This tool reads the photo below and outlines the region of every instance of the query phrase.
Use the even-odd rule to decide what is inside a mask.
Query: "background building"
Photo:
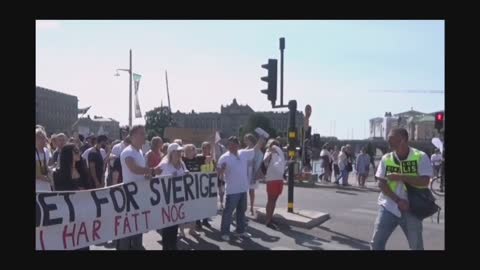
[[[110,139],[120,139],[120,127],[119,122],[113,119],[109,118],[104,118],[99,116],[95,116],[92,120],[89,115],[88,117],[79,118],[77,122],[74,127],[76,131],[84,136],[93,135],[97,136],[100,135],[106,135]]]
[[[225,106],[222,105],[220,109],[220,113],[214,112],[197,113],[193,111],[189,113],[182,113],[178,111],[172,114],[172,117],[177,126],[181,128],[206,129],[219,130],[221,134],[222,138],[236,135],[238,136],[240,129],[245,126],[250,116],[256,112],[248,105],[239,105],[235,99],[233,99],[232,104]],[[264,115],[270,119],[273,128],[277,130],[280,134],[284,134],[288,131],[289,112],[257,112]],[[297,129],[302,127],[304,117],[303,113],[297,111],[296,120]]]
[[[382,138],[386,140],[391,129],[398,127],[406,128],[409,133],[410,140],[420,141],[423,140],[430,140],[433,138],[438,136],[438,132],[434,127],[435,120],[434,116],[436,112],[428,113],[419,112],[412,109],[412,110],[392,115],[391,113],[387,112],[384,117],[377,117],[370,120],[370,138]]]
[[[78,119],[78,97],[37,86],[36,87],[36,123],[45,127],[48,134],[64,132],[65,133],[70,133],[72,126]]]

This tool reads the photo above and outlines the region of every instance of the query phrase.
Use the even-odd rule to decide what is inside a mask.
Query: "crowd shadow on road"
[[[268,250],[270,249],[256,242],[251,239],[247,238],[236,237],[231,234],[231,237],[229,242],[227,243],[233,246],[237,246],[243,250]],[[221,233],[220,231],[213,228],[212,227],[211,231],[205,231],[205,237],[206,237],[219,242],[223,242],[225,241],[221,239]],[[246,231],[252,234],[252,238],[259,238],[264,237],[265,239],[265,235],[260,235],[262,234],[257,231],[259,230],[254,230],[252,231],[250,227],[247,227]]]
[[[336,235],[332,235],[331,239],[341,244],[344,244],[349,246],[355,249],[362,250],[370,250],[370,243],[366,241],[346,235],[335,231],[323,226],[321,226],[318,228],[332,233]]]
[[[295,244],[311,249],[316,250],[324,250],[321,246],[322,244],[326,242],[330,242],[330,241],[317,237],[298,231],[293,230],[291,226],[284,224],[280,224],[276,225],[279,227],[279,232],[295,240]]]
[[[263,241],[272,243],[274,242],[278,242],[280,239],[280,237],[274,236],[272,236],[262,231],[256,229],[252,227],[247,227],[247,232],[249,232],[252,236],[252,238],[258,238]]]
[[[180,251],[181,250],[221,250],[219,246],[210,242],[206,241],[202,236],[190,236],[193,237],[197,242],[194,241],[187,237],[183,237],[178,239],[178,241],[177,245]]]

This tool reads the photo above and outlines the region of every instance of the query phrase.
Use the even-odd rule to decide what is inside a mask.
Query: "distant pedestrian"
[[[433,155],[431,157],[431,162],[433,167],[434,177],[439,177],[441,170],[442,161],[443,159],[441,153],[440,155],[440,150],[436,148]]]
[[[330,182],[331,172],[331,165],[330,160],[331,162],[331,156],[329,150],[330,147],[328,143],[325,143],[322,148],[320,155],[320,157],[322,160],[322,162],[323,174],[319,176],[324,180],[322,181]]]
[[[362,150],[361,154],[357,157],[356,162],[356,166],[358,185],[361,187],[365,187],[365,183],[369,173],[370,160],[370,156],[366,153],[366,149],[365,146]]]
[[[348,159],[346,151],[346,146],[342,146],[341,149],[338,159],[338,164],[340,172],[340,176],[337,178],[335,183],[337,184],[341,184],[345,186],[348,186],[348,174],[349,176],[348,167]],[[339,183],[339,181],[341,178],[341,183]]]
[[[340,170],[338,165],[338,161],[339,153],[337,145],[335,145],[333,149],[332,158],[333,169],[334,175],[334,179],[337,179],[340,174]]]

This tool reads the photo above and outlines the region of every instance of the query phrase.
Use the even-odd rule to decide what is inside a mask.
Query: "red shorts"
[[[277,197],[282,193],[283,187],[283,180],[271,180],[273,181],[268,181],[266,182],[267,188],[267,195],[270,197]]]

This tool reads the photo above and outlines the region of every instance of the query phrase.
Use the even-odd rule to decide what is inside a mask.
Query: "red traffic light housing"
[[[444,124],[444,114],[443,112],[439,112],[435,114],[435,127],[437,130],[441,130],[443,128]]]

